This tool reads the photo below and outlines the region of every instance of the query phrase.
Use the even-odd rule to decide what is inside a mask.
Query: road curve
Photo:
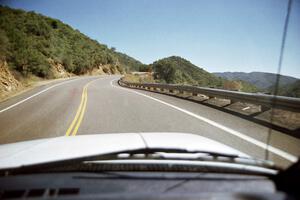
[[[268,128],[227,113],[222,112],[203,105],[170,96],[138,90],[124,88],[119,86],[116,81],[120,76],[102,76],[98,77],[83,77],[51,84],[34,89],[0,104],[0,144],[43,138],[62,136],[74,136],[84,134],[118,133],[133,132],[181,132],[198,134],[215,140],[230,146],[255,157],[265,158],[265,145],[268,135]],[[272,130],[270,141],[270,151],[269,158],[279,164],[285,166],[300,155],[300,140],[276,131]]]

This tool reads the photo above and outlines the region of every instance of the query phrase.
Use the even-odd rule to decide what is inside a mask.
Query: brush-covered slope
[[[170,57],[164,58],[154,62],[151,66],[154,73],[154,78],[163,82],[177,84],[185,84],[202,86],[209,87],[222,87],[222,79],[217,77],[214,75],[198,67],[187,60],[177,56],[172,56]]]
[[[0,53],[1,59],[7,61],[10,69],[18,71],[24,76],[31,74],[41,77],[50,78],[54,76],[50,66],[54,64],[61,64],[68,73],[83,74],[95,68],[99,68],[105,66],[104,72],[110,73],[121,72],[125,70],[131,70],[132,63],[139,68],[140,62],[124,54],[116,52],[105,45],[101,44],[69,26],[58,20],[38,14],[34,12],[28,12],[21,10],[0,6]]]

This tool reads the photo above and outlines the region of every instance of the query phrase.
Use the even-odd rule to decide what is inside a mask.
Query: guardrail
[[[127,82],[121,79],[120,78],[119,83],[122,86],[133,88],[137,88],[147,90],[172,94],[177,94],[175,93],[183,94],[188,93],[192,96],[196,96],[203,95],[209,99],[214,98],[227,99],[231,101],[228,105],[233,103],[240,102],[248,103],[261,106],[261,111],[265,111],[274,108],[296,112],[300,112],[300,99],[298,98],[287,97],[262,94],[253,93],[249,93],[234,91],[230,91],[226,90],[209,88],[192,86],[182,85],[169,84],[149,83],[137,83]]]

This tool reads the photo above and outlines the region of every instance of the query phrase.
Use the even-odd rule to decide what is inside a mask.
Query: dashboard
[[[293,199],[284,193],[277,191],[274,182],[269,178],[264,176],[214,173],[199,173],[177,172],[129,172],[108,171],[104,172],[91,173],[81,172],[76,172],[29,174],[6,176],[0,177],[0,199],[113,199],[203,199],[245,199],[270,200]]]

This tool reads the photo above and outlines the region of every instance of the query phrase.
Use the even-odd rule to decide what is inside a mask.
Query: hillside
[[[118,59],[118,61],[122,64],[122,68],[123,66],[127,72],[132,71],[143,71],[149,68],[148,67],[148,66],[133,58],[123,53],[117,52],[115,52],[116,55]]]
[[[159,81],[168,83],[177,84],[185,84],[202,86],[211,87],[222,87],[222,79],[217,77],[202,69],[196,66],[187,60],[177,56],[172,56],[170,57],[161,59],[157,61],[150,65],[154,73],[154,78]]]
[[[260,89],[265,90],[267,90],[275,84],[277,75],[273,73],[257,72],[246,73],[242,72],[225,72],[221,73],[212,73],[217,76],[230,80],[240,80],[245,81],[254,85]],[[293,77],[280,75],[280,86],[282,86],[296,82],[298,79]]]
[[[256,92],[257,88],[253,85],[244,81],[231,81],[220,78],[208,72],[203,69],[198,67],[187,60],[183,58],[176,56],[170,56],[172,57],[165,58],[157,61],[150,65],[154,73],[153,75],[155,80],[162,82],[176,84],[184,84],[218,88],[230,90],[236,90],[246,92]]]
[[[83,74],[91,71],[96,68],[103,73],[107,73],[111,74],[118,73],[123,73],[125,70],[130,71],[132,66],[139,69],[142,63],[122,53],[116,52],[114,48],[109,48],[105,45],[93,40],[66,24],[58,20],[38,14],[34,12],[27,12],[20,10],[0,6],[0,59],[7,62],[10,70],[22,76],[34,75],[39,77],[48,78],[55,78],[55,73],[53,69],[59,67],[60,70],[65,70],[64,74]]]

